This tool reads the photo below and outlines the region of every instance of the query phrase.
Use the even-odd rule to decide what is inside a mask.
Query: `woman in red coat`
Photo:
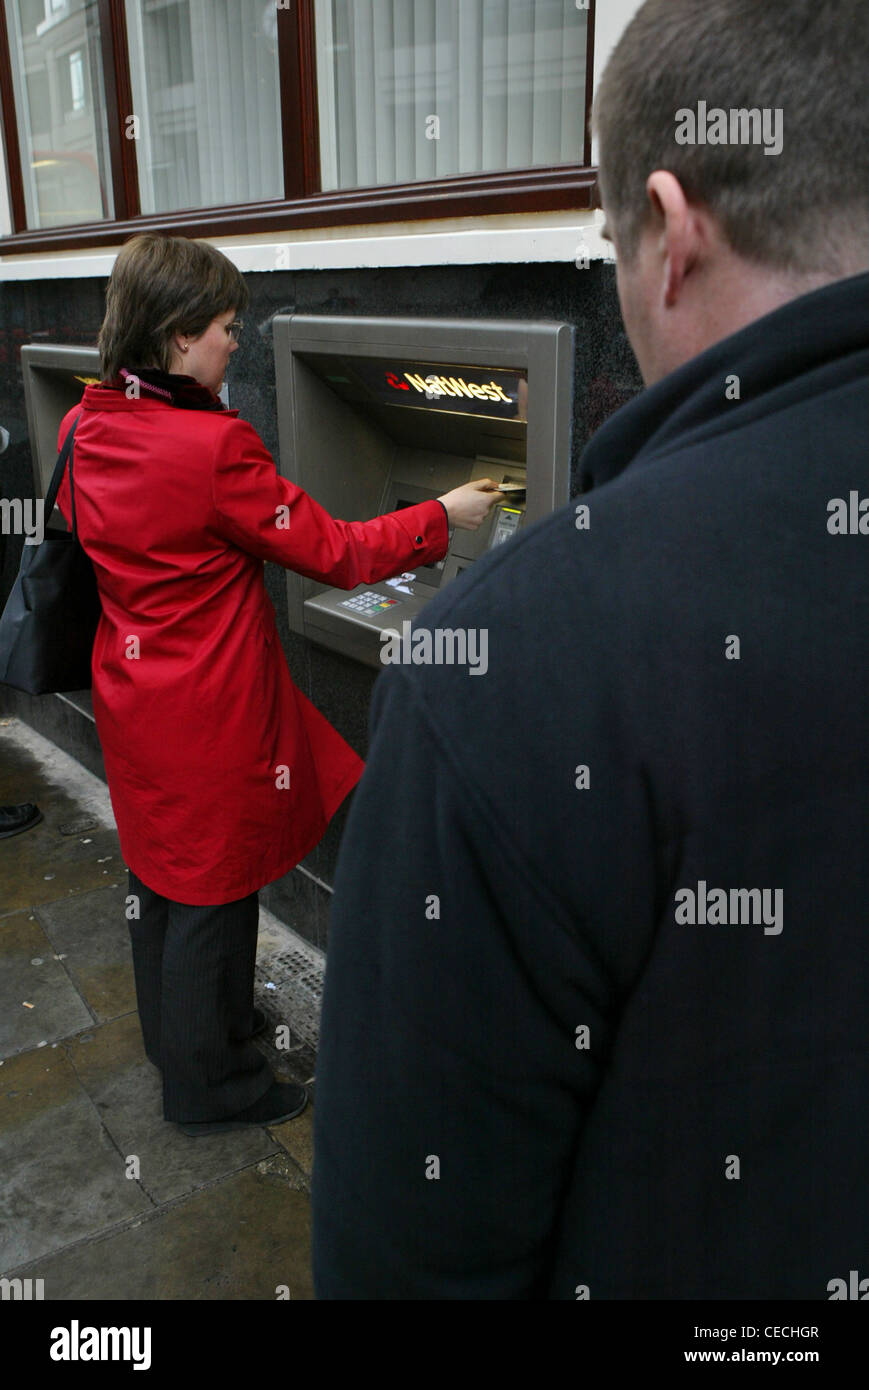
[[[257,433],[217,398],[229,357],[235,349],[248,291],[239,272],[215,247],[181,238],[141,235],[126,244],[114,265],[99,343],[104,377],[62,421],[60,442],[77,416],[73,472],[78,535],[94,566],[103,609],[93,651],[93,704],[121,846],[130,879],[128,907],[139,1013],[147,1055],[163,1072],[164,1115],[192,1135],[279,1121],[302,1112],[305,1088],[277,1082],[251,1038],[264,1021],[252,1008],[259,888],[285,874],[311,850],[364,769],[362,761],[291,681],[263,578],[264,560],[346,589],[440,560],[447,551],[449,525],[476,530],[501,495],[489,479],[365,523],[336,521],[306,493],[281,477]],[[69,488],[65,479],[58,505],[69,520]]]

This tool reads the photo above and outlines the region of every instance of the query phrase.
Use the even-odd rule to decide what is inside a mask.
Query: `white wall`
[[[640,9],[645,0],[597,0],[595,27],[594,84],[595,93],[609,57],[618,40],[635,13]],[[593,140],[592,159],[596,165],[598,159],[597,142]]]

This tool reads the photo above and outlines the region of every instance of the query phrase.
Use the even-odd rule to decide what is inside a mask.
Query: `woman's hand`
[[[499,491],[493,480],[486,478],[472,481],[443,495],[438,499],[446,508],[450,526],[466,530],[477,530],[487,518],[494,505],[505,500],[505,495]]]

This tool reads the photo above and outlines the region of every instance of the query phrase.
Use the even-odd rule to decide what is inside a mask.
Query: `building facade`
[[[0,192],[0,417],[11,439],[0,461],[0,497],[34,497],[34,473],[23,396],[20,350],[28,342],[93,346],[103,315],[104,286],[119,245],[139,228],[208,237],[245,273],[252,298],[228,378],[229,402],[254,426],[279,462],[272,319],[280,313],[561,321],[576,330],[570,489],[580,492],[579,457],[594,429],[641,388],[639,373],[620,321],[613,264],[600,234],[587,106],[609,52],[640,0],[303,0],[295,6],[242,0],[1,0],[0,71],[6,176]],[[293,679],[363,757],[374,671],[289,631],[285,575],[268,565],[266,579]],[[325,945],[329,894],[346,806],[308,860],[261,895],[265,905],[322,949]],[[87,696],[29,698],[4,689],[0,702],[100,772]],[[22,538],[8,536],[0,587],[4,602],[17,569]]]

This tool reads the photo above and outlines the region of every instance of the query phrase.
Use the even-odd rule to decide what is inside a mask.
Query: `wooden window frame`
[[[589,5],[586,56],[584,163],[535,167],[390,185],[323,192],[320,185],[313,0],[296,0],[291,9],[278,9],[278,55],[282,121],[284,197],[260,202],[142,215],[140,208],[135,141],[125,137],[127,116],[134,114],[124,0],[98,0],[113,199],[115,218],[48,229],[27,229],[21,156],[12,82],[11,55],[4,3],[0,0],[0,93],[13,233],[0,238],[0,255],[90,248],[121,243],[137,232],[156,231],[199,237],[271,233],[278,236],[299,228],[343,226],[558,210],[587,210],[598,205],[596,168],[591,167],[590,111],[594,68],[595,0]]]

